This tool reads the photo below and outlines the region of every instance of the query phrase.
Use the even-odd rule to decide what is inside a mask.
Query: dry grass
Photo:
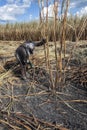
[[[79,84],[79,80],[82,87],[85,83],[85,87],[87,84],[87,78],[86,80],[87,74],[87,66],[85,65],[87,62],[87,52],[86,54],[87,49],[85,48],[84,50],[84,46],[86,46],[87,47],[87,43],[84,41],[80,42],[81,39],[87,40],[87,18],[85,17],[81,18],[81,19],[77,17],[72,17],[67,18],[68,6],[68,0],[66,2],[63,0],[63,5],[62,9],[64,15],[60,21],[58,18],[58,13],[57,15],[58,6],[55,0],[54,1],[54,13],[55,15],[54,20],[49,20],[48,17],[48,11],[47,13],[45,22],[41,17],[41,14],[40,16],[41,20],[39,25],[38,22],[24,23],[8,24],[4,25],[0,25],[0,39],[5,41],[0,41],[0,61],[1,59],[0,68],[0,84],[2,87],[1,90],[7,91],[8,94],[3,97],[0,98],[2,99],[9,98],[10,101],[4,109],[4,115],[9,117],[9,121],[7,120],[0,120],[1,123],[6,125],[9,126],[15,130],[20,129],[19,126],[20,125],[29,130],[31,130],[31,126],[35,129],[39,130],[39,129],[43,130],[43,125],[45,125],[47,129],[53,128],[61,130],[62,130],[66,129],[58,125],[54,125],[50,123],[44,122],[34,117],[34,115],[28,117],[24,115],[16,113],[15,114],[15,118],[14,120],[12,116],[9,116],[11,114],[11,109],[15,101],[20,101],[19,98],[30,96],[44,95],[49,93],[55,95],[60,93],[53,91],[60,87],[61,88],[65,87],[66,83],[65,81],[67,78],[73,82],[75,81],[76,84]],[[19,80],[13,73],[14,69],[19,67],[18,66],[14,66],[16,61],[14,55],[15,49],[25,40],[31,40],[36,41],[41,39],[41,37],[46,37],[47,42],[45,47],[36,48],[33,58],[32,56],[30,59],[34,64],[35,66],[33,70],[35,75],[35,67],[39,67],[43,69],[44,68],[48,74],[49,76],[50,83],[51,83],[48,87],[53,90],[51,92],[46,92],[45,90],[41,91],[38,93],[31,93],[29,96],[28,94],[15,96],[14,93],[14,86],[18,86],[19,87],[23,85]],[[36,83],[34,79],[35,77],[34,75],[32,81],[28,81],[27,86],[31,85],[34,90],[37,85],[38,81]],[[70,108],[77,112],[81,113],[72,107],[67,103],[71,101],[66,100],[66,101],[61,98],[57,95],[60,100],[66,105]],[[14,64],[10,64],[10,69],[6,70],[3,66],[10,63],[14,63]],[[66,42],[66,40],[75,41],[77,42]],[[80,101],[79,99],[77,100],[73,100],[70,102]],[[46,0],[46,4],[48,8],[48,0]],[[0,111],[0,114],[3,115],[3,111]],[[31,86],[27,91],[29,92],[31,88]],[[86,100],[82,100],[82,102],[87,102]],[[43,5],[40,7],[42,8],[45,6]],[[18,41],[22,39],[22,42]],[[86,75],[83,75],[83,71],[84,73]],[[33,125],[31,121],[35,122],[33,123]],[[54,42],[49,42],[49,41],[53,41]],[[65,10],[63,10],[64,6]],[[81,47],[83,46],[83,50]],[[6,85],[5,87],[2,86]],[[38,1],[41,2],[40,0]],[[12,41],[7,41],[10,40]]]
[[[0,25],[0,40],[14,40],[12,41],[17,40],[15,41],[20,40],[34,40],[32,41],[40,40],[41,36],[42,38],[42,33],[41,31],[43,28],[41,23],[40,26],[38,21],[35,22],[27,23],[23,23],[9,24],[9,23],[5,25]],[[66,28],[67,28],[66,31],[66,39],[71,41],[75,41],[76,40],[75,37],[75,31],[77,36],[80,31],[80,29],[84,21],[85,18],[86,20],[86,16],[82,18],[72,16],[68,18]],[[54,20],[49,20],[48,29],[48,37],[50,41],[53,41],[54,39],[54,28],[53,23],[54,25]],[[61,21],[59,19],[57,22],[56,29],[57,27],[56,32],[56,39],[57,41],[61,38],[60,37]],[[86,26],[80,38],[80,40],[86,40],[87,38],[87,23]],[[44,30],[43,31],[44,33]]]

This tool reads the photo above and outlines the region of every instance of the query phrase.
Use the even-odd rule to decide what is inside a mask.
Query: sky
[[[39,19],[39,15],[38,0],[0,0],[0,23],[15,22],[25,22],[37,20]],[[86,14],[87,14],[87,0],[70,0],[69,13],[68,11],[69,16],[70,14],[75,15],[77,15],[81,17],[82,16]],[[53,0],[47,0],[49,1],[48,10],[48,16],[51,17],[53,16]],[[55,1],[59,1],[60,5],[59,6],[59,13],[61,9],[61,4],[62,0],[57,0]],[[47,10],[47,9],[45,6],[43,10],[44,12],[44,16],[45,14]]]

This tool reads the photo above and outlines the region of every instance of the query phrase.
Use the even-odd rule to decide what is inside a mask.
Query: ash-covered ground
[[[87,56],[85,52],[87,52],[81,51],[75,54],[74,52],[73,58],[70,61],[68,65],[68,69],[65,74],[65,83],[63,87],[60,92],[56,87],[56,92],[55,92],[51,89],[49,89],[51,85],[50,81],[50,77],[47,70],[42,66],[38,66],[33,68],[29,68],[27,72],[28,73],[28,77],[26,81],[21,79],[21,73],[19,65],[12,69],[12,64],[8,64],[11,66],[8,68],[4,68],[3,72],[1,72],[0,79],[0,124],[0,130],[9,130],[16,129],[20,128],[21,130],[25,130],[30,128],[30,130],[39,129],[59,130],[67,129],[74,130],[86,130],[87,128],[87,78],[86,80],[87,74],[87,66],[85,61],[86,56]],[[80,57],[80,61],[78,57],[75,58],[76,55]],[[83,60],[83,52],[85,57]],[[1,62],[3,62],[3,58],[2,57]],[[81,59],[82,57],[83,61],[81,63]],[[69,52],[68,51],[67,49],[67,55]],[[82,50],[81,46],[79,48]],[[87,48],[84,48],[85,51]],[[39,121],[43,121],[43,123],[41,122]],[[31,118],[31,123],[30,121]]]

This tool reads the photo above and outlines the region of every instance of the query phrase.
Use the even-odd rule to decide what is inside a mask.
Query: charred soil
[[[82,44],[78,46],[78,51],[74,53],[69,62],[64,76],[65,80],[65,82],[60,92],[57,87],[55,93],[52,89],[48,89],[51,87],[50,76],[47,70],[46,71],[43,55],[40,59],[39,57],[38,59],[37,48],[35,54],[37,54],[37,57],[36,57],[32,60],[35,64],[34,68],[29,68],[27,72],[28,77],[26,81],[21,79],[21,74],[20,67],[19,65],[15,66],[15,58],[10,58],[9,62],[8,60],[9,55],[7,58],[2,54],[0,54],[1,67],[0,68],[0,130],[13,130],[13,129],[17,130],[21,129],[22,130],[72,130],[86,130],[87,128],[87,66],[86,62],[87,58],[87,54],[86,53],[87,47],[80,48]],[[70,49],[73,44],[68,42],[67,45]],[[51,60],[52,64],[53,65],[55,69],[55,61]],[[68,62],[68,56],[64,62],[64,64]],[[68,48],[67,50],[67,54],[71,53],[70,52]],[[51,46],[51,50],[53,51],[54,50],[53,46]],[[10,43],[11,46],[12,49],[12,44]],[[39,48],[42,49],[44,48]]]

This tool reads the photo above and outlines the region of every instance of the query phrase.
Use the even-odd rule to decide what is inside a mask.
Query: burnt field
[[[25,81],[21,79],[21,75],[20,66],[16,64],[16,60],[14,55],[15,49],[23,42],[17,41],[0,41],[0,130],[87,130],[87,41],[79,41],[74,49],[72,49],[75,45],[77,43],[67,41],[66,44],[66,56],[64,60],[62,57],[63,67],[66,63],[66,69],[62,77],[63,80],[64,78],[64,83],[61,85],[60,84],[62,83],[58,83],[57,86],[54,92],[51,88],[50,76],[49,71],[46,67],[45,60],[44,51],[44,47],[40,47],[35,49],[34,55],[30,57],[30,59],[34,65],[33,69],[29,67],[27,72],[28,74],[28,79]],[[53,78],[54,80],[56,71],[55,66],[56,66],[55,61],[55,52],[54,45],[51,41],[49,44],[49,51],[50,51],[49,55]],[[57,51],[59,51],[59,44],[57,47]],[[59,89],[60,86],[62,87]]]

